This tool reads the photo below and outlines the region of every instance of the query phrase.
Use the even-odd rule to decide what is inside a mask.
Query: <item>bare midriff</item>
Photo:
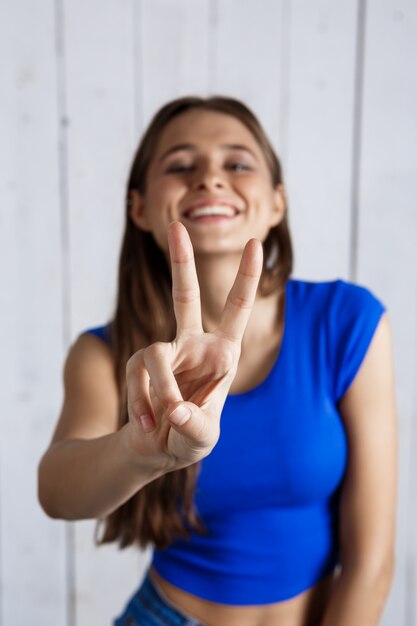
[[[199,622],[204,626],[318,626],[321,621],[330,596],[333,583],[333,576],[329,576],[304,592],[288,600],[266,605],[258,605],[232,606],[206,600],[183,590],[164,579],[151,566],[150,575],[156,587],[179,612],[190,617]]]

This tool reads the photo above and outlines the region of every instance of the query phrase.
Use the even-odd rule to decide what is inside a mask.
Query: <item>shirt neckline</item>
[[[279,347],[273,364],[268,374],[260,384],[250,390],[240,393],[228,394],[226,399],[243,399],[249,396],[261,393],[264,389],[270,385],[275,372],[282,361],[283,360],[287,342],[288,328],[290,317],[289,310],[290,312],[290,283],[292,283],[292,279],[290,277],[286,282],[285,287],[284,310],[284,317],[282,335]]]

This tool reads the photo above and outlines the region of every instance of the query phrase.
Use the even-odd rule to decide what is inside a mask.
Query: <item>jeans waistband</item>
[[[167,597],[165,593],[161,588],[159,584],[151,577],[150,570],[148,570],[143,581],[141,589],[146,593],[146,592],[155,594],[159,599],[161,603],[168,607],[175,613],[180,615],[186,620],[183,626],[205,626],[191,616],[184,613],[183,609],[177,606]]]

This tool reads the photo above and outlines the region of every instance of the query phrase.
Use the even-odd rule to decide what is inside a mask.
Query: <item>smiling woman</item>
[[[242,102],[221,96],[209,98],[185,97],[166,104],[153,118],[134,156],[126,192],[126,228],[121,249],[117,307],[108,325],[84,331],[70,349],[65,367],[65,401],[53,439],[39,466],[39,495],[47,514],[66,519],[98,518],[105,526],[98,543],[118,541],[121,547],[135,544],[154,547],[150,570],[114,625],[169,626],[343,626],[376,626],[392,579],[396,483],[396,414],[390,325],[385,307],[367,288],[340,280],[313,282],[292,278],[292,247],[288,224],[288,208],[281,166],[258,120]]]

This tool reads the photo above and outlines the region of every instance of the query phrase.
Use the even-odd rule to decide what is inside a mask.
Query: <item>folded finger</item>
[[[218,328],[216,329],[215,334],[224,337],[237,343],[241,342],[250,316],[255,299],[260,276],[262,271],[262,264],[263,254],[262,245],[260,241],[256,239],[250,239],[247,243],[243,252],[238,272],[227,299]]]
[[[142,349],[135,353],[128,361],[126,367],[127,399],[129,415],[140,421],[145,433],[155,429],[156,423],[149,392],[149,385],[150,379],[144,361],[144,350]]]
[[[157,342],[147,347],[144,351],[144,360],[145,366],[149,374],[152,387],[159,401],[166,407],[173,403],[181,402],[183,399],[179,388],[171,367],[172,348],[170,343]]]

